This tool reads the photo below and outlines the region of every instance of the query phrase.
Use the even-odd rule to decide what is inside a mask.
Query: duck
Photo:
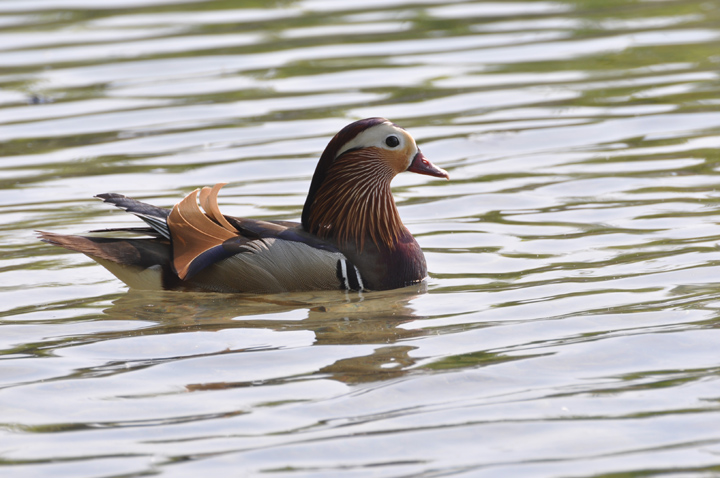
[[[104,235],[68,235],[39,231],[39,238],[46,243],[85,254],[105,268],[132,289],[198,291],[229,293],[277,293],[322,290],[369,291],[397,289],[424,282],[428,276],[424,254],[414,237],[402,223],[390,186],[392,179],[403,171],[449,179],[448,172],[428,161],[408,132],[385,118],[373,117],[356,121],[342,128],[330,141],[319,158],[302,211],[300,222],[240,218],[221,214],[218,204],[218,194],[226,182],[194,190],[170,209],[154,206],[117,193],[105,193],[94,196],[142,219],[147,226],[103,229]]]

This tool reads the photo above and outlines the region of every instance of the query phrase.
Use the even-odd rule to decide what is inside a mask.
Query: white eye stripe
[[[371,127],[359,133],[356,137],[349,141],[339,149],[336,158],[351,149],[358,149],[370,147],[376,147],[393,151],[405,148],[409,141],[417,150],[412,138],[403,130],[395,126],[389,122],[384,122]],[[396,137],[398,141],[397,145],[391,148],[385,141],[391,136]]]

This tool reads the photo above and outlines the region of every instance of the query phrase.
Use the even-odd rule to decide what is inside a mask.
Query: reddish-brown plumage
[[[337,133],[330,141],[323,152],[317,164],[303,210],[302,217],[302,223],[306,230],[310,230],[309,217],[317,191],[324,181],[327,173],[336,159],[337,154],[341,148],[360,133],[368,128],[387,121],[385,118],[374,117],[357,121],[346,126]]]
[[[392,195],[390,184],[395,175],[406,170],[438,177],[447,177],[447,172],[436,167],[424,157],[408,134],[383,118],[368,118],[348,125],[331,140],[318,163],[302,215],[304,230],[333,243],[357,266],[368,289],[388,289],[406,286],[422,280],[427,273],[424,255],[418,244],[402,222]],[[368,137],[374,144],[359,144],[357,139],[366,131],[383,124],[387,125],[378,131],[383,135]],[[398,143],[397,149],[381,143],[389,135],[404,136],[404,144]]]
[[[382,160],[382,156],[373,147],[344,154],[333,163],[325,174],[325,179],[317,192],[308,217],[307,230],[321,238],[334,238],[340,245],[345,245],[350,241],[356,242],[362,252],[366,236],[376,244],[394,248],[403,227],[390,188],[390,184],[395,172]]]
[[[217,204],[217,193],[222,185],[201,190],[199,199],[204,212],[198,206],[198,189],[168,211],[116,194],[104,194],[97,196],[141,217],[151,227],[135,230],[156,237],[132,239],[81,237],[41,233],[41,238],[47,242],[87,254],[129,285],[138,288],[159,287],[184,290],[193,289],[233,292],[275,292],[318,289],[382,290],[407,286],[422,281],[427,273],[424,254],[408,229],[403,225],[392,195],[390,184],[395,175],[405,171],[447,178],[447,173],[426,159],[408,133],[383,118],[370,118],[347,125],[329,142],[317,165],[302,214],[302,223],[235,218],[222,215]]]

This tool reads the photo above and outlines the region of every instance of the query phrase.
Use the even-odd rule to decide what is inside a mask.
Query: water
[[[0,3],[0,303],[0,474],[13,477],[252,476],[472,477],[715,476],[720,471],[720,261],[717,187],[720,138],[720,4],[716,1],[593,1],[461,2],[430,0],[236,2],[163,0],[89,1],[6,0]],[[430,274],[427,287],[350,296],[339,292],[250,296],[132,292],[89,259],[37,242],[33,229],[72,233],[139,222],[90,198],[110,190],[168,207],[196,187],[230,180],[220,197],[222,211],[239,216],[297,220],[317,158],[331,136],[345,124],[364,116],[385,116],[410,130],[428,158],[451,173],[451,182],[405,173],[392,184],[401,215],[426,252]]]

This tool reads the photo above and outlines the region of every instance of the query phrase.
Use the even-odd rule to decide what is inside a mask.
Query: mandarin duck
[[[448,173],[425,158],[409,133],[384,118],[368,118],[349,124],[333,137],[322,154],[315,170],[300,222],[272,221],[225,216],[219,210],[217,196],[224,183],[194,191],[171,209],[160,208],[114,193],[98,194],[99,198],[139,217],[150,226],[107,230],[139,233],[146,237],[132,238],[92,237],[39,232],[42,241],[85,254],[103,266],[131,288],[263,293],[317,290],[384,290],[404,287],[423,281],[427,274],[425,257],[417,242],[401,221],[390,188],[391,180],[399,173],[406,171],[449,179]]]

